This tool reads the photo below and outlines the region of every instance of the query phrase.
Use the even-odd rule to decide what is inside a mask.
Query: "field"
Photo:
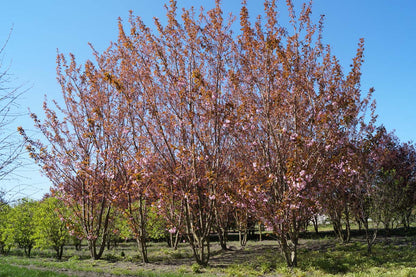
[[[111,249],[106,251],[103,259],[94,261],[89,258],[86,245],[79,252],[70,246],[65,250],[63,261],[58,261],[53,258],[53,252],[35,249],[32,258],[24,257],[22,251],[18,249],[12,250],[9,256],[0,256],[0,276],[134,276],[286,276],[416,276],[416,227],[409,231],[395,230],[388,235],[381,233],[371,255],[366,254],[366,246],[363,235],[354,231],[351,243],[341,244],[333,237],[333,233],[329,231],[322,231],[319,236],[312,233],[305,233],[300,243],[299,267],[294,269],[287,269],[280,253],[277,242],[270,237],[262,241],[250,240],[243,250],[236,241],[229,242],[230,250],[222,251],[216,242],[212,242],[212,255],[209,268],[202,268],[193,262],[191,250],[184,242],[176,251],[171,249],[163,242],[149,243],[149,258],[151,263],[144,265],[137,253],[136,246],[134,242],[120,243]]]

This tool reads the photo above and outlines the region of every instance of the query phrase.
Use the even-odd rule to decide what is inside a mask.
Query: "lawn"
[[[177,250],[170,249],[162,242],[149,244],[149,258],[151,263],[144,265],[141,261],[134,243],[121,243],[112,249],[105,252],[103,259],[94,261],[89,259],[87,249],[85,245],[81,251],[77,251],[72,247],[67,247],[63,261],[56,261],[52,256],[53,252],[47,251],[35,250],[32,258],[24,258],[20,250],[14,250],[9,256],[0,256],[0,276],[192,276],[197,274],[201,276],[330,276],[416,276],[416,237],[415,232],[408,233],[398,232],[379,237],[371,255],[366,254],[366,245],[361,234],[356,234],[348,244],[340,244],[333,236],[331,232],[322,232],[319,236],[306,236],[300,241],[299,266],[295,269],[287,269],[280,253],[277,242],[273,240],[249,241],[247,245],[243,250],[235,241],[228,243],[231,249],[227,251],[222,251],[216,242],[212,242],[212,255],[209,268],[201,268],[193,262],[191,250],[186,244],[180,244]]]
[[[64,277],[69,276],[65,274],[61,274],[57,272],[45,270],[33,269],[12,265],[6,264],[4,260],[3,259],[0,263],[0,277]]]

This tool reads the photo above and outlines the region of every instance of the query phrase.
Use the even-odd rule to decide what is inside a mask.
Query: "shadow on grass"
[[[386,244],[380,243],[373,246],[373,252],[367,255],[366,244],[362,242],[356,241],[357,242],[346,244],[336,245],[331,248],[327,248],[325,252],[317,251],[304,251],[300,256],[300,268],[305,271],[312,269],[317,269],[329,274],[337,274],[356,273],[364,271],[374,267],[381,267],[394,268],[399,266],[414,267],[416,266],[416,249],[414,245],[402,245]]]

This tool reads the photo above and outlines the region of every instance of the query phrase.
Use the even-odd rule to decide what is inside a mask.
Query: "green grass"
[[[416,250],[414,246],[409,245],[397,246],[393,244],[385,244],[381,243],[374,245],[372,254],[367,254],[366,248],[366,244],[361,242],[355,241],[354,243],[337,245],[325,251],[307,251],[303,250],[300,256],[299,272],[312,276],[330,276],[334,275],[353,276],[416,276]]]
[[[51,271],[45,271],[41,270],[29,269],[2,263],[1,261],[0,266],[0,277],[67,277],[68,275],[58,273]]]
[[[172,277],[187,276],[187,272],[191,272],[190,267],[188,271],[176,272],[164,272],[152,269],[148,270],[143,268],[135,262],[118,262],[117,264],[113,262],[105,260],[75,259],[69,259],[66,261],[58,261],[48,258],[42,258],[34,257],[30,258],[11,256],[0,256],[0,265],[8,264],[19,269],[18,265],[22,267],[33,266],[40,267],[50,271],[57,270],[67,270],[70,272],[87,272],[100,274],[104,273],[108,273],[122,276],[126,275],[133,276],[141,276],[154,277],[158,276],[167,277]],[[66,275],[26,275],[29,276],[68,276]],[[16,276],[13,274],[9,275],[0,275],[0,277],[7,276]],[[15,275],[18,276],[27,276],[25,275]]]
[[[133,243],[122,243],[116,248],[105,252],[102,260],[90,260],[87,249],[77,251],[72,248],[67,248],[63,261],[58,261],[53,258],[52,252],[37,250],[30,259],[25,257],[17,249],[8,256],[0,256],[0,266],[7,265],[12,268],[3,270],[27,270],[16,266],[28,267],[30,265],[36,268],[41,267],[48,271],[80,272],[87,272],[95,276],[105,273],[117,275],[142,276],[199,276],[203,277],[210,276],[345,276],[367,277],[374,276],[416,276],[416,228],[412,232],[402,231],[392,232],[388,237],[380,236],[373,248],[373,253],[368,255],[366,245],[361,234],[354,236],[351,243],[341,244],[330,234],[317,237],[304,237],[300,242],[298,267],[294,269],[287,268],[276,241],[249,241],[244,249],[240,249],[238,242],[228,242],[234,251],[222,251],[217,243],[213,242],[211,248],[212,255],[209,267],[203,268],[197,266],[192,258],[192,252],[187,244],[180,244],[178,251],[166,247],[166,243],[149,243],[149,252],[150,265],[143,265],[137,250],[137,246]],[[0,271],[0,276],[66,276],[64,275],[33,275],[14,273],[4,273]],[[35,274],[48,274],[37,270],[31,270]]]

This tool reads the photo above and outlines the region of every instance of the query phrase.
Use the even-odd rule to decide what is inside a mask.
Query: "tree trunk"
[[[88,240],[88,246],[90,253],[90,255],[92,259],[96,259],[97,255],[96,254],[96,241],[95,239],[93,240]]]
[[[363,223],[365,230],[366,239],[367,245],[367,253],[370,254],[372,253],[372,246],[374,245],[377,235],[377,233],[378,229],[376,225],[376,229],[373,232],[372,236],[371,236],[369,228],[368,219],[363,219]]]
[[[239,242],[242,249],[244,249],[247,243],[247,230],[245,229],[241,230],[240,228],[239,231]]]
[[[178,230],[175,234],[175,235],[171,233],[170,234],[169,238],[170,242],[170,247],[171,247],[175,250],[177,250],[178,245],[180,237],[179,234]]]
[[[173,248],[173,235],[172,233],[168,233],[170,234],[164,238],[166,238],[166,242],[167,242],[169,248]]]
[[[344,238],[345,243],[349,243],[350,242],[351,234],[350,217],[350,213],[348,207],[348,205],[346,205],[344,210],[345,218],[345,240]]]
[[[63,253],[64,245],[59,245],[61,246],[57,246],[56,249],[57,255],[57,259],[60,260],[62,259]]]
[[[262,224],[260,221],[258,227],[259,225],[259,240],[261,243],[262,239]]]
[[[194,241],[190,243],[192,248],[194,257],[197,263],[202,266],[205,267],[209,264],[208,263],[210,256],[210,247],[208,238],[202,238],[198,240],[200,241]]]
[[[166,238],[167,242],[169,248],[174,248],[172,249],[177,250],[178,243],[179,237],[179,233],[178,231],[175,233],[169,233],[169,236]]]
[[[288,267],[293,268],[293,267],[297,267],[297,243],[296,241],[291,243],[288,241],[285,235],[281,235],[280,238],[280,240],[282,248],[283,253]]]
[[[227,232],[224,228],[218,227],[217,226],[217,231],[220,245],[222,250],[227,250]]]
[[[358,222],[359,231],[363,230],[362,229],[362,222],[358,219],[356,219],[357,224]]]
[[[343,226],[341,220],[336,219],[332,219],[333,227],[336,234],[342,243],[348,243],[350,240],[350,226],[349,221],[346,221],[345,231],[343,228]]]
[[[410,210],[408,211],[406,211],[403,216],[403,225],[406,230],[408,230],[410,227],[410,221],[411,213],[412,211]]]
[[[61,260],[63,251],[63,247],[65,246],[62,245],[60,246],[54,246],[54,250],[56,251],[56,258],[59,260]]]
[[[32,245],[28,245],[28,246],[24,248],[26,256],[29,258],[30,258],[31,252],[33,246]]]
[[[147,252],[147,250],[146,239],[142,237],[138,237],[136,240],[141,253],[143,263],[149,263]]]
[[[311,220],[313,224],[314,229],[316,234],[319,234],[318,225],[318,215],[314,215],[312,218],[312,220]]]
[[[110,217],[111,206],[105,206],[105,199],[103,199],[101,204],[101,208],[100,213],[98,217],[98,222],[95,228],[94,233],[95,237],[88,239],[88,245],[90,253],[92,259],[96,260],[100,259],[105,249],[107,243],[108,229]],[[97,246],[98,248],[97,242],[100,238],[100,244],[97,253]],[[88,227],[84,226],[84,230],[88,230]]]

